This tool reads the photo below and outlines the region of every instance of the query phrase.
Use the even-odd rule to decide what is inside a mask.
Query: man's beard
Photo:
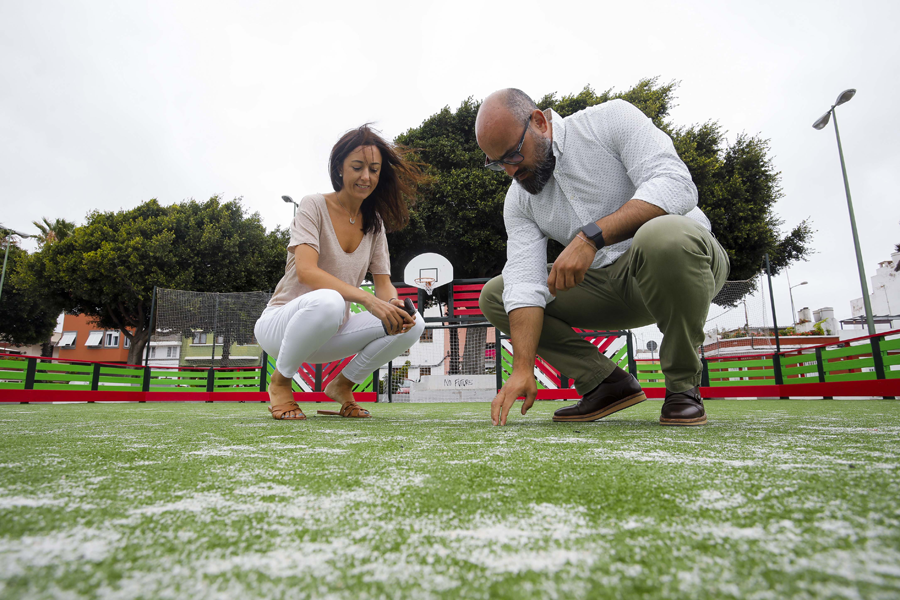
[[[521,170],[517,173],[531,173],[531,176],[522,180],[516,179],[521,186],[531,195],[539,194],[549,181],[554,171],[556,159],[552,152],[552,141],[546,138],[539,136],[534,136],[533,138],[537,144],[537,150],[539,154],[543,152],[543,158],[539,160],[533,169]]]

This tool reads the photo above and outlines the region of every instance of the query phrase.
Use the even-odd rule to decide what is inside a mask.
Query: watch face
[[[605,245],[602,235],[602,230],[594,223],[589,223],[582,228],[582,232],[595,243],[598,249]]]

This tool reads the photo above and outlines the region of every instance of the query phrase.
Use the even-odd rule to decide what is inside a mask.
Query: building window
[[[420,337],[419,343],[433,343],[433,335],[434,329],[426,328]]]
[[[103,341],[104,331],[91,331],[87,340],[85,344],[86,347],[97,348],[102,347]]]
[[[131,347],[131,343],[130,339],[126,336],[124,339],[124,347],[125,349],[129,349]]]
[[[74,348],[77,335],[77,332],[64,332],[58,344],[58,347],[63,348]]]
[[[109,348],[119,348],[119,338],[120,336],[118,331],[107,331],[105,335],[105,346]]]
[[[157,358],[157,350],[159,350],[160,359],[162,357],[164,349],[165,352],[165,358],[178,358],[179,352],[179,347],[175,346],[155,346],[150,348],[150,358]]]
[[[431,367],[420,367],[420,377],[429,376],[431,375]]]
[[[192,344],[207,344],[207,333],[203,332],[194,332],[193,337]]]

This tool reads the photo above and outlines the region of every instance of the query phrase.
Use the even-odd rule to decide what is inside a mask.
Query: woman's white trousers
[[[424,319],[418,314],[415,326],[405,333],[390,336],[385,333],[381,320],[367,312],[351,314],[346,322],[342,324],[346,308],[344,299],[336,290],[320,289],[305,294],[281,306],[267,307],[255,325],[255,336],[260,345],[269,355],[277,357],[276,368],[285,377],[292,378],[304,362],[315,364],[332,362],[356,354],[355,358],[341,372],[354,383],[362,383],[369,374],[380,368],[411,347],[420,337],[425,327]]]

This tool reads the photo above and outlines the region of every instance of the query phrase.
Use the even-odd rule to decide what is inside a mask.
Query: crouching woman
[[[404,151],[389,144],[366,125],[345,134],[333,147],[328,165],[334,192],[303,197],[291,226],[285,273],[255,328],[255,336],[263,349],[278,360],[269,386],[270,412],[275,419],[301,420],[306,418],[292,396],[292,379],[303,363],[325,363],[357,355],[325,389],[326,396],[341,404],[341,417],[370,417],[353,399],[352,389],[374,371],[410,348],[419,338],[424,328],[424,320],[405,312],[390,279],[390,264],[386,232],[405,228],[409,217],[407,204],[422,176],[420,170],[406,159]],[[374,296],[358,288],[370,272],[375,290]],[[363,305],[368,311],[350,315],[349,302]]]

